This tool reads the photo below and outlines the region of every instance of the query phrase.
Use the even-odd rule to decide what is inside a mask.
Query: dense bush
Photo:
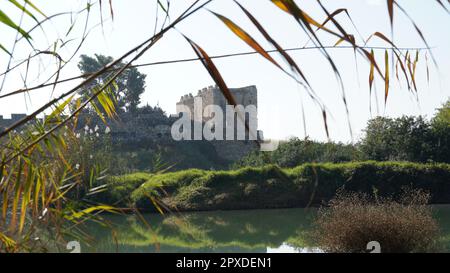
[[[338,190],[342,188],[348,191],[359,192],[370,194],[376,193],[379,197],[389,197],[397,198],[405,187],[421,189],[431,193],[433,203],[450,203],[450,164],[427,164],[392,162],[359,162],[361,163],[317,164],[306,164],[290,169],[282,169],[275,165],[270,165],[262,167],[251,167],[229,171],[218,171],[188,170],[163,174],[152,175],[134,190],[130,191],[114,191],[120,193],[121,198],[109,196],[106,200],[119,199],[130,196],[133,203],[144,209],[153,207],[148,195],[157,195],[170,209],[185,210],[215,210],[303,207],[310,205],[320,205],[332,199]],[[118,179],[126,184],[127,176],[109,179],[113,181]],[[116,187],[111,183],[112,188]]]
[[[409,117],[405,116],[400,118],[395,119],[380,117],[370,120],[365,131],[365,137],[362,139],[360,147],[365,156],[370,159],[380,161],[396,160],[400,161],[405,160],[405,161],[424,162],[435,159],[435,154],[437,150],[437,144],[430,123],[421,117]]]
[[[438,110],[434,118],[430,122],[421,117],[409,117],[405,116],[397,119],[379,117],[369,121],[368,125],[365,131],[365,136],[361,142],[360,148],[366,159],[382,161],[392,160],[420,162],[432,161],[450,163],[450,100],[443,107]]]
[[[268,164],[275,164],[279,166],[288,168],[297,166],[304,163],[317,162],[330,162],[335,163],[361,160],[362,155],[355,146],[341,143],[324,143],[308,140],[310,139],[302,140],[297,138],[293,138],[288,141],[281,143],[277,150],[270,152],[262,152],[256,151],[245,157],[239,161],[233,164],[233,168],[264,166]]]
[[[341,193],[329,203],[329,206],[320,210],[315,225],[314,237],[319,247],[327,252],[366,252],[368,243],[374,241],[380,243],[382,253],[403,253],[436,251],[438,239],[439,230],[437,221],[432,216],[432,210],[428,205],[429,195],[421,191],[407,191],[398,202],[391,199],[369,197],[363,194],[349,193]]]

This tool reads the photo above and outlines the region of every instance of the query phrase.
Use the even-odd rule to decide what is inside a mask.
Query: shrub
[[[432,209],[427,205],[430,195],[418,190],[410,190],[404,192],[398,201],[388,198],[371,198],[367,195],[359,193],[348,193],[340,192],[334,199],[329,202],[329,207],[320,209],[316,223],[316,231],[312,234],[319,247],[328,252],[348,253],[365,252],[368,242],[375,241],[380,243],[382,252],[389,253],[427,252],[437,250],[438,234],[438,224],[432,216]]]
[[[361,154],[355,146],[348,144],[328,142],[330,143],[323,143],[307,139],[303,140],[297,138],[293,138],[288,141],[280,143],[278,149],[272,152],[264,152],[256,151],[246,156],[233,164],[232,168],[238,168],[252,166],[263,166],[269,164],[275,164],[287,168],[298,166],[298,165],[310,162],[331,162],[336,163],[354,161],[361,159]]]

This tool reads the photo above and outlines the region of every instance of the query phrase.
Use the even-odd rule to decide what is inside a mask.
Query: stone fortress
[[[192,121],[199,122],[196,120],[194,121],[194,116],[202,117],[201,123],[204,123],[211,119],[214,114],[206,111],[203,113],[207,105],[216,105],[220,107],[224,113],[227,105],[229,104],[218,86],[210,86],[199,90],[196,96],[189,94],[182,96],[180,100],[177,104],[177,113],[178,117],[183,111],[183,107],[188,107],[190,111]],[[217,153],[226,160],[237,160],[257,149],[257,145],[255,141],[251,141],[248,134],[245,135],[245,140],[237,140],[236,129],[237,123],[244,121],[236,117],[234,119],[234,140],[215,140],[211,141],[215,148]],[[236,88],[230,88],[230,91],[238,105],[242,105],[243,107],[252,106],[258,107],[258,94],[256,86],[246,86],[248,87]],[[254,137],[259,140],[263,140],[263,135],[262,131],[257,130],[258,126],[258,116],[251,117],[246,115],[245,118],[248,122],[253,122],[256,132]],[[201,98],[203,104],[200,110],[194,107],[196,98]],[[223,129],[225,134],[228,129],[229,125],[224,114]],[[248,119],[255,119],[251,121]]]
[[[205,108],[209,105],[216,105],[222,109],[223,117],[224,134],[230,126],[233,126],[234,134],[233,140],[237,140],[236,128],[238,123],[241,123],[244,128],[244,124],[241,118],[245,118],[248,124],[252,124],[252,126],[255,130],[255,138],[259,139],[263,138],[261,131],[257,131],[258,127],[258,120],[257,113],[255,116],[243,115],[239,118],[235,115],[233,124],[228,124],[229,122],[226,117],[226,106],[229,104],[224,96],[218,86],[210,86],[199,91],[195,97],[191,94],[182,96],[180,100],[177,104],[177,113],[178,117],[185,109],[183,108],[187,107],[191,114],[191,119],[196,122],[200,122],[205,123],[213,118],[214,113]],[[256,86],[246,86],[248,87],[236,88],[230,88],[230,91],[234,98],[237,104],[244,107],[253,106],[257,111],[258,105],[258,95]],[[200,108],[195,108],[195,99],[201,98],[202,104]],[[245,139],[250,139],[249,135],[246,133]],[[196,117],[201,117],[201,120],[195,120]]]
[[[183,105],[189,107],[192,113],[194,113],[194,101],[195,97],[201,97],[204,104],[203,107],[205,107],[208,105],[217,105],[224,110],[228,103],[220,90],[218,86],[211,86],[199,90],[197,96],[194,97],[192,94],[182,96],[180,100],[177,104],[177,110],[179,114],[179,106]],[[258,99],[257,90],[256,86],[247,86],[249,87],[237,88],[230,88],[230,91],[238,104],[245,107],[251,105],[257,106]],[[207,117],[203,120],[206,122],[208,118]],[[211,116],[208,112],[206,116]]]
[[[121,113],[117,121],[108,121],[108,125],[112,139],[116,141],[127,142],[131,143],[149,140],[164,144],[173,141],[171,137],[171,124],[176,121],[180,114],[180,106],[185,106],[189,108],[191,112],[203,110],[207,105],[217,105],[225,111],[227,101],[217,86],[210,86],[199,91],[195,98],[192,94],[184,95],[177,104],[177,114],[162,120],[160,115],[156,115],[152,112],[133,115],[129,113]],[[214,147],[218,155],[224,159],[233,161],[241,158],[257,148],[255,141],[245,140],[214,140],[210,142]],[[247,87],[230,89],[238,105],[246,106],[253,105],[257,108],[258,98],[256,85]],[[90,128],[98,126],[102,132],[107,127],[97,116],[87,115],[81,113],[79,119],[79,130],[83,130],[87,123]],[[26,114],[11,114],[11,119],[6,119],[0,114],[0,132],[26,116]],[[196,97],[201,97],[203,102],[203,109],[194,109],[194,101]],[[202,123],[204,123],[211,119],[211,113],[204,113]],[[257,131],[257,138],[262,140],[263,136],[261,131]],[[258,122],[257,116],[253,122]],[[224,127],[227,123],[224,119]]]

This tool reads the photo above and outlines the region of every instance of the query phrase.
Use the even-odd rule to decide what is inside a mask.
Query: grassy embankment
[[[188,211],[279,208],[304,207],[310,205],[314,206],[323,204],[333,198],[340,188],[347,190],[394,197],[402,192],[405,187],[420,189],[431,192],[431,203],[450,203],[450,164],[424,164],[401,162],[358,162],[333,164],[329,163],[315,164],[305,164],[295,168],[283,169],[273,165],[255,168],[246,168],[228,171],[218,171],[190,170],[161,174],[138,173],[121,176],[109,177],[108,182],[108,190],[97,197],[100,202],[124,206],[135,205],[139,208],[147,210],[156,209],[149,197],[156,196],[171,210]]]

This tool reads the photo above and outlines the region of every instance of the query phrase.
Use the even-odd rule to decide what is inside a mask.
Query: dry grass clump
[[[367,195],[359,193],[349,193],[339,192],[335,198],[329,203],[329,207],[320,209],[317,219],[315,223],[317,228],[313,236],[320,247],[327,252],[349,253],[362,252],[368,252],[367,244],[372,241],[380,242],[382,253],[432,252],[437,250],[439,227],[437,222],[432,216],[432,210],[427,204],[431,196],[423,191],[415,190],[407,190],[395,201],[391,198],[380,199],[372,198]]]

